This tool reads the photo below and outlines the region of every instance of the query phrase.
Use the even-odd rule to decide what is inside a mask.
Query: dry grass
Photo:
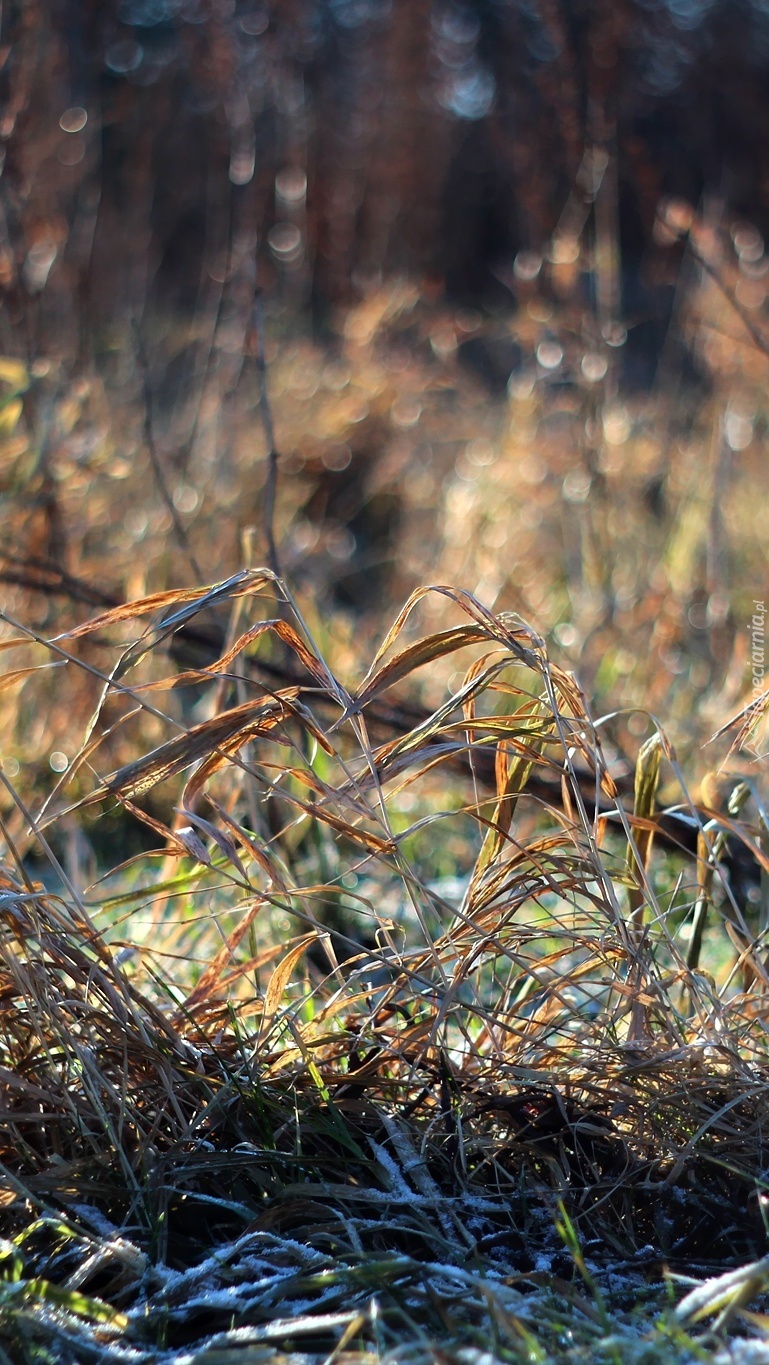
[[[50,640],[15,626],[18,665],[85,670],[99,696],[67,772],[34,810],[3,776],[14,809],[4,824],[0,1008],[4,1248],[2,1337],[7,1360],[251,1362],[297,1351],[318,1360],[376,1358],[661,1359],[694,1349],[680,1317],[659,1313],[661,1264],[691,1274],[762,1257],[765,1245],[766,974],[762,931],[722,874],[737,845],[754,869],[763,868],[760,793],[740,789],[722,811],[692,807],[672,750],[659,729],[641,750],[627,808],[575,677],[549,661],[542,639],[515,616],[491,613],[469,594],[445,587],[412,595],[362,678],[336,676],[286,587],[265,570],[248,570],[205,590],[158,594],[106,612]],[[148,828],[155,848],[85,887],[75,831],[114,806]],[[226,648],[209,668],[163,677],[161,645],[214,607],[229,612]],[[671,828],[657,808],[663,780],[699,830],[699,858],[655,851],[655,834]],[[112,772],[101,771],[103,737],[133,733],[149,716],[159,742]],[[454,686],[408,724],[411,675],[449,663]],[[735,1312],[764,1285],[762,1265],[690,1312]],[[178,685],[208,689],[209,717],[185,728],[164,705]],[[438,592],[452,611],[452,624],[439,632],[423,626],[425,604]],[[45,858],[45,884],[34,880],[24,849]],[[697,961],[692,960],[693,923],[709,914]],[[291,685],[267,686],[262,665],[295,677]],[[396,712],[400,727],[382,737],[383,718]]]
[[[744,709],[753,601],[765,595],[766,541],[755,511],[765,480],[765,255],[749,229],[684,215],[679,204],[659,229],[687,239],[675,331],[703,379],[695,401],[668,346],[652,394],[622,390],[620,337],[585,312],[577,274],[600,269],[587,239],[550,255],[548,297],[531,281],[511,322],[438,307],[411,285],[385,283],[337,320],[333,350],[310,343],[278,308],[269,318],[268,377],[279,451],[277,491],[270,488],[254,422],[261,386],[243,359],[249,321],[241,310],[210,334],[173,326],[136,359],[131,346],[101,356],[102,373],[75,377],[53,357],[0,361],[3,577],[0,949],[0,1206],[0,1360],[229,1365],[395,1361],[726,1361],[731,1329],[767,1332],[748,1305],[767,1290],[767,809],[760,752],[767,711]],[[466,368],[514,346],[519,361],[505,393],[490,399]],[[191,354],[194,383],[169,414],[164,373]],[[287,583],[263,568],[274,529]],[[408,601],[381,645],[383,601]],[[726,1275],[683,1297],[675,1277]]]
[[[671,257],[668,278],[680,275],[678,302],[651,392],[627,387],[644,319],[628,318],[624,346],[607,342],[583,295],[598,266],[587,228],[565,264],[556,239],[536,281],[519,285],[519,312],[499,320],[436,303],[415,285],[387,281],[334,320],[331,343],[311,342],[303,322],[274,300],[268,320],[269,389],[280,456],[275,521],[280,564],[335,665],[353,671],[374,648],[386,613],[424,582],[458,582],[497,611],[513,610],[532,621],[578,675],[597,712],[616,710],[612,740],[631,753],[649,731],[645,709],[660,716],[696,782],[709,762],[697,750],[743,699],[754,600],[764,597],[767,562],[762,522],[755,509],[766,496],[767,356],[760,347],[766,258],[746,227],[722,218],[692,219],[680,265]],[[222,578],[251,563],[270,562],[264,525],[265,467],[259,380],[247,351],[249,304],[232,297],[226,326],[173,320],[137,354],[133,335],[106,342],[95,367],[75,374],[53,354],[0,363],[0,473],[4,494],[1,573],[8,610],[47,635],[82,621],[83,608]],[[72,717],[92,710],[96,697],[84,671],[29,677],[21,691],[0,695],[0,722],[12,735],[26,794],[39,787],[51,751],[69,752]],[[117,732],[110,760],[116,768],[160,739],[160,731],[146,712],[142,734]],[[491,396],[479,373],[512,364],[511,382]],[[436,596],[430,628],[448,624],[450,607]],[[107,667],[93,636],[88,660]],[[204,627],[222,627],[212,612]]]

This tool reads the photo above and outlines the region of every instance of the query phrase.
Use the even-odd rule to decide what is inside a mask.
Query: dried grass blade
[[[234,842],[229,834],[225,834],[213,824],[189,809],[183,807],[178,809],[178,813],[208,836],[219,848],[227,860],[233,864],[244,881],[247,882],[247,875],[239,856]]]
[[[0,693],[8,690],[17,683],[25,679],[35,673],[53,668],[59,668],[64,666],[65,661],[61,660],[56,660],[37,665],[15,670],[4,675],[0,680]]]
[[[289,895],[289,887],[284,874],[284,870],[274,855],[265,848],[261,847],[247,830],[232,819],[220,804],[209,795],[207,799],[222,821],[232,833],[234,837],[270,879],[279,892]]]
[[[273,971],[265,993],[265,1018],[272,1018],[279,1007],[294,968],[310,944],[318,938],[317,932],[313,932],[302,937],[289,951]]]
[[[15,636],[5,640],[0,641],[0,652],[6,651],[31,645],[43,643],[42,641],[22,635],[23,636]],[[0,619],[6,619],[5,614],[0,612]]]
[[[353,825],[320,806],[303,802],[295,796],[291,796],[291,801],[310,816],[321,821],[353,842],[363,847],[369,852],[381,854],[393,854],[397,847],[394,841]]]
[[[333,677],[326,666],[301,638],[297,631],[287,622],[283,620],[277,620],[271,624],[276,633],[293,651],[299,660],[311,675],[325,688],[329,689],[337,701],[340,697],[340,692],[346,701],[348,695]]]
[[[663,746],[660,734],[656,732],[640,749],[636,763],[635,780],[634,816],[645,823],[637,825],[634,839],[628,842],[627,858],[628,870],[633,880],[629,892],[632,925],[639,932],[641,928],[645,895],[644,890],[645,872],[650,859],[654,835],[653,817],[656,809],[656,800]]]
[[[104,630],[114,625],[139,618],[180,602],[189,604],[185,613],[177,613],[179,623],[202,610],[211,594],[209,589],[189,589],[163,591],[119,605],[55,637],[56,640],[71,640],[81,638],[95,632]],[[171,621],[178,619],[174,617],[162,623],[162,629],[169,629]]]
[[[447,596],[456,601],[456,595],[452,589],[446,589],[439,586],[429,586],[416,589],[410,595],[406,603],[399,613],[376,654],[367,675],[367,679],[375,673],[414,609],[423,598],[431,592],[435,591]]]
[[[233,959],[236,950],[245,936],[249,931],[257,916],[263,908],[265,903],[260,897],[244,915],[241,921],[225,942],[199,979],[195,987],[185,1000],[184,1010],[194,1010],[213,993],[227,964]]]
[[[369,671],[353,698],[358,708],[366,705],[371,699],[420,667],[468,645],[478,643],[487,638],[486,633],[476,627],[465,625],[436,633],[410,645],[381,667]]]
[[[476,885],[484,871],[504,847],[519,798],[525,789],[537,758],[546,739],[553,734],[554,722],[547,723],[537,717],[531,717],[524,723],[530,731],[536,726],[540,726],[538,734],[533,734],[527,746],[507,738],[497,744],[495,765],[497,802],[490,828],[487,832],[473,872],[472,885]],[[511,722],[521,723],[517,717],[512,717]]]
[[[284,703],[297,695],[297,688],[290,688],[276,695],[276,699],[266,703],[261,698],[231,709],[194,727],[183,735],[165,743],[138,760],[126,765],[105,779],[104,783],[81,804],[91,804],[111,794],[122,798],[140,795],[218,750],[225,750],[237,740],[237,748],[255,735],[266,733],[292,714],[291,708]],[[189,804],[189,795],[185,793],[185,804]]]

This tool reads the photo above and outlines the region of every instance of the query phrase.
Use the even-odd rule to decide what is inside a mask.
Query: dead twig
[[[276,577],[280,576],[279,560],[274,531],[274,521],[277,481],[278,453],[276,447],[274,427],[267,382],[267,366],[264,339],[264,314],[261,289],[257,286],[254,296],[252,319],[252,340],[254,359],[260,385],[260,411],[267,448],[267,477],[265,487],[264,514],[264,525],[268,562]]]
[[[171,518],[174,534],[180,547],[190,563],[196,581],[203,582],[205,577],[190,545],[186,530],[180,518],[164,474],[155,442],[152,415],[152,394],[149,379],[149,366],[139,327],[134,323],[136,346],[136,351],[143,391],[144,432],[145,442],[154,476],[159,492]]]

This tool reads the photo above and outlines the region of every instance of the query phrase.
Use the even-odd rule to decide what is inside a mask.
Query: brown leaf
[[[185,1007],[191,1010],[200,1005],[215,989],[227,964],[233,957],[238,946],[250,929],[256,917],[262,909],[265,903],[260,897],[247,911],[233,932],[227,939],[212,961],[202,974],[193,990],[186,998]]]
[[[8,673],[0,678],[0,693],[11,688],[16,683],[21,681],[30,675],[39,671],[56,667],[62,667],[65,661],[55,661],[34,666],[18,669]]]
[[[240,859],[234,842],[230,835],[226,834],[209,821],[190,810],[182,808],[178,812],[214,841],[226,858],[234,865],[244,881],[247,881],[246,872]]]
[[[317,939],[317,933],[313,932],[302,937],[289,951],[276,967],[271,976],[265,994],[265,1016],[270,1019],[279,1007],[295,965],[303,955],[310,943]]]
[[[111,774],[83,804],[90,804],[111,793],[123,798],[140,795],[202,759],[221,751],[226,755],[256,735],[266,733],[293,713],[286,703],[297,695],[297,688],[289,688],[277,694],[275,699],[266,703],[261,698],[230,709],[194,727],[183,735],[163,744],[148,754]],[[191,804],[186,798],[184,804]]]
[[[57,640],[78,638],[126,621],[140,617],[178,603],[184,604],[180,611],[162,621],[157,629],[162,632],[177,628],[187,620],[201,611],[222,602],[248,594],[273,581],[273,576],[268,570],[245,570],[207,588],[158,592],[111,609],[56,637]]]
[[[362,707],[375,696],[418,668],[468,645],[477,643],[487,638],[486,633],[473,626],[465,625],[436,633],[412,644],[376,670],[370,670],[354,697],[358,707]]]
[[[189,826],[185,826],[174,831],[174,838],[177,842],[191,858],[205,866],[211,866],[210,856],[206,847],[193,829]]]
[[[244,828],[233,821],[221,805],[209,795],[207,799],[220,818],[232,832],[234,836],[251,856],[257,865],[271,880],[277,889],[284,894],[288,894],[289,889],[275,858],[266,849],[259,846],[254,838]]]

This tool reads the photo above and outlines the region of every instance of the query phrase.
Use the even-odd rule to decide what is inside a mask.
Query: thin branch
[[[274,522],[277,480],[278,453],[276,447],[274,428],[267,383],[267,368],[264,339],[264,317],[261,288],[257,287],[254,294],[252,321],[252,333],[255,365],[259,379],[260,393],[260,410],[267,448],[268,464],[264,503],[264,527],[267,546],[268,564],[277,577],[281,577],[278,555],[274,532]]]
[[[769,357],[769,342],[760,330],[755,325],[748,312],[739,301],[734,293],[726,283],[717,268],[698,250],[689,233],[689,246],[693,257],[712,280],[737,314],[758,350],[764,355]]]
[[[18,555],[11,552],[0,552],[0,582],[22,587],[29,591],[38,592],[48,597],[63,597],[89,606],[112,607],[122,604],[123,599],[70,574],[55,561],[42,559],[34,556]]]
[[[191,548],[186,530],[180,518],[167,484],[155,444],[152,417],[152,396],[149,380],[149,367],[139,327],[134,323],[137,357],[142,383],[144,402],[144,436],[153,472],[158,489],[171,517],[174,533],[180,547],[190,563],[196,582],[202,583],[205,577]]]

